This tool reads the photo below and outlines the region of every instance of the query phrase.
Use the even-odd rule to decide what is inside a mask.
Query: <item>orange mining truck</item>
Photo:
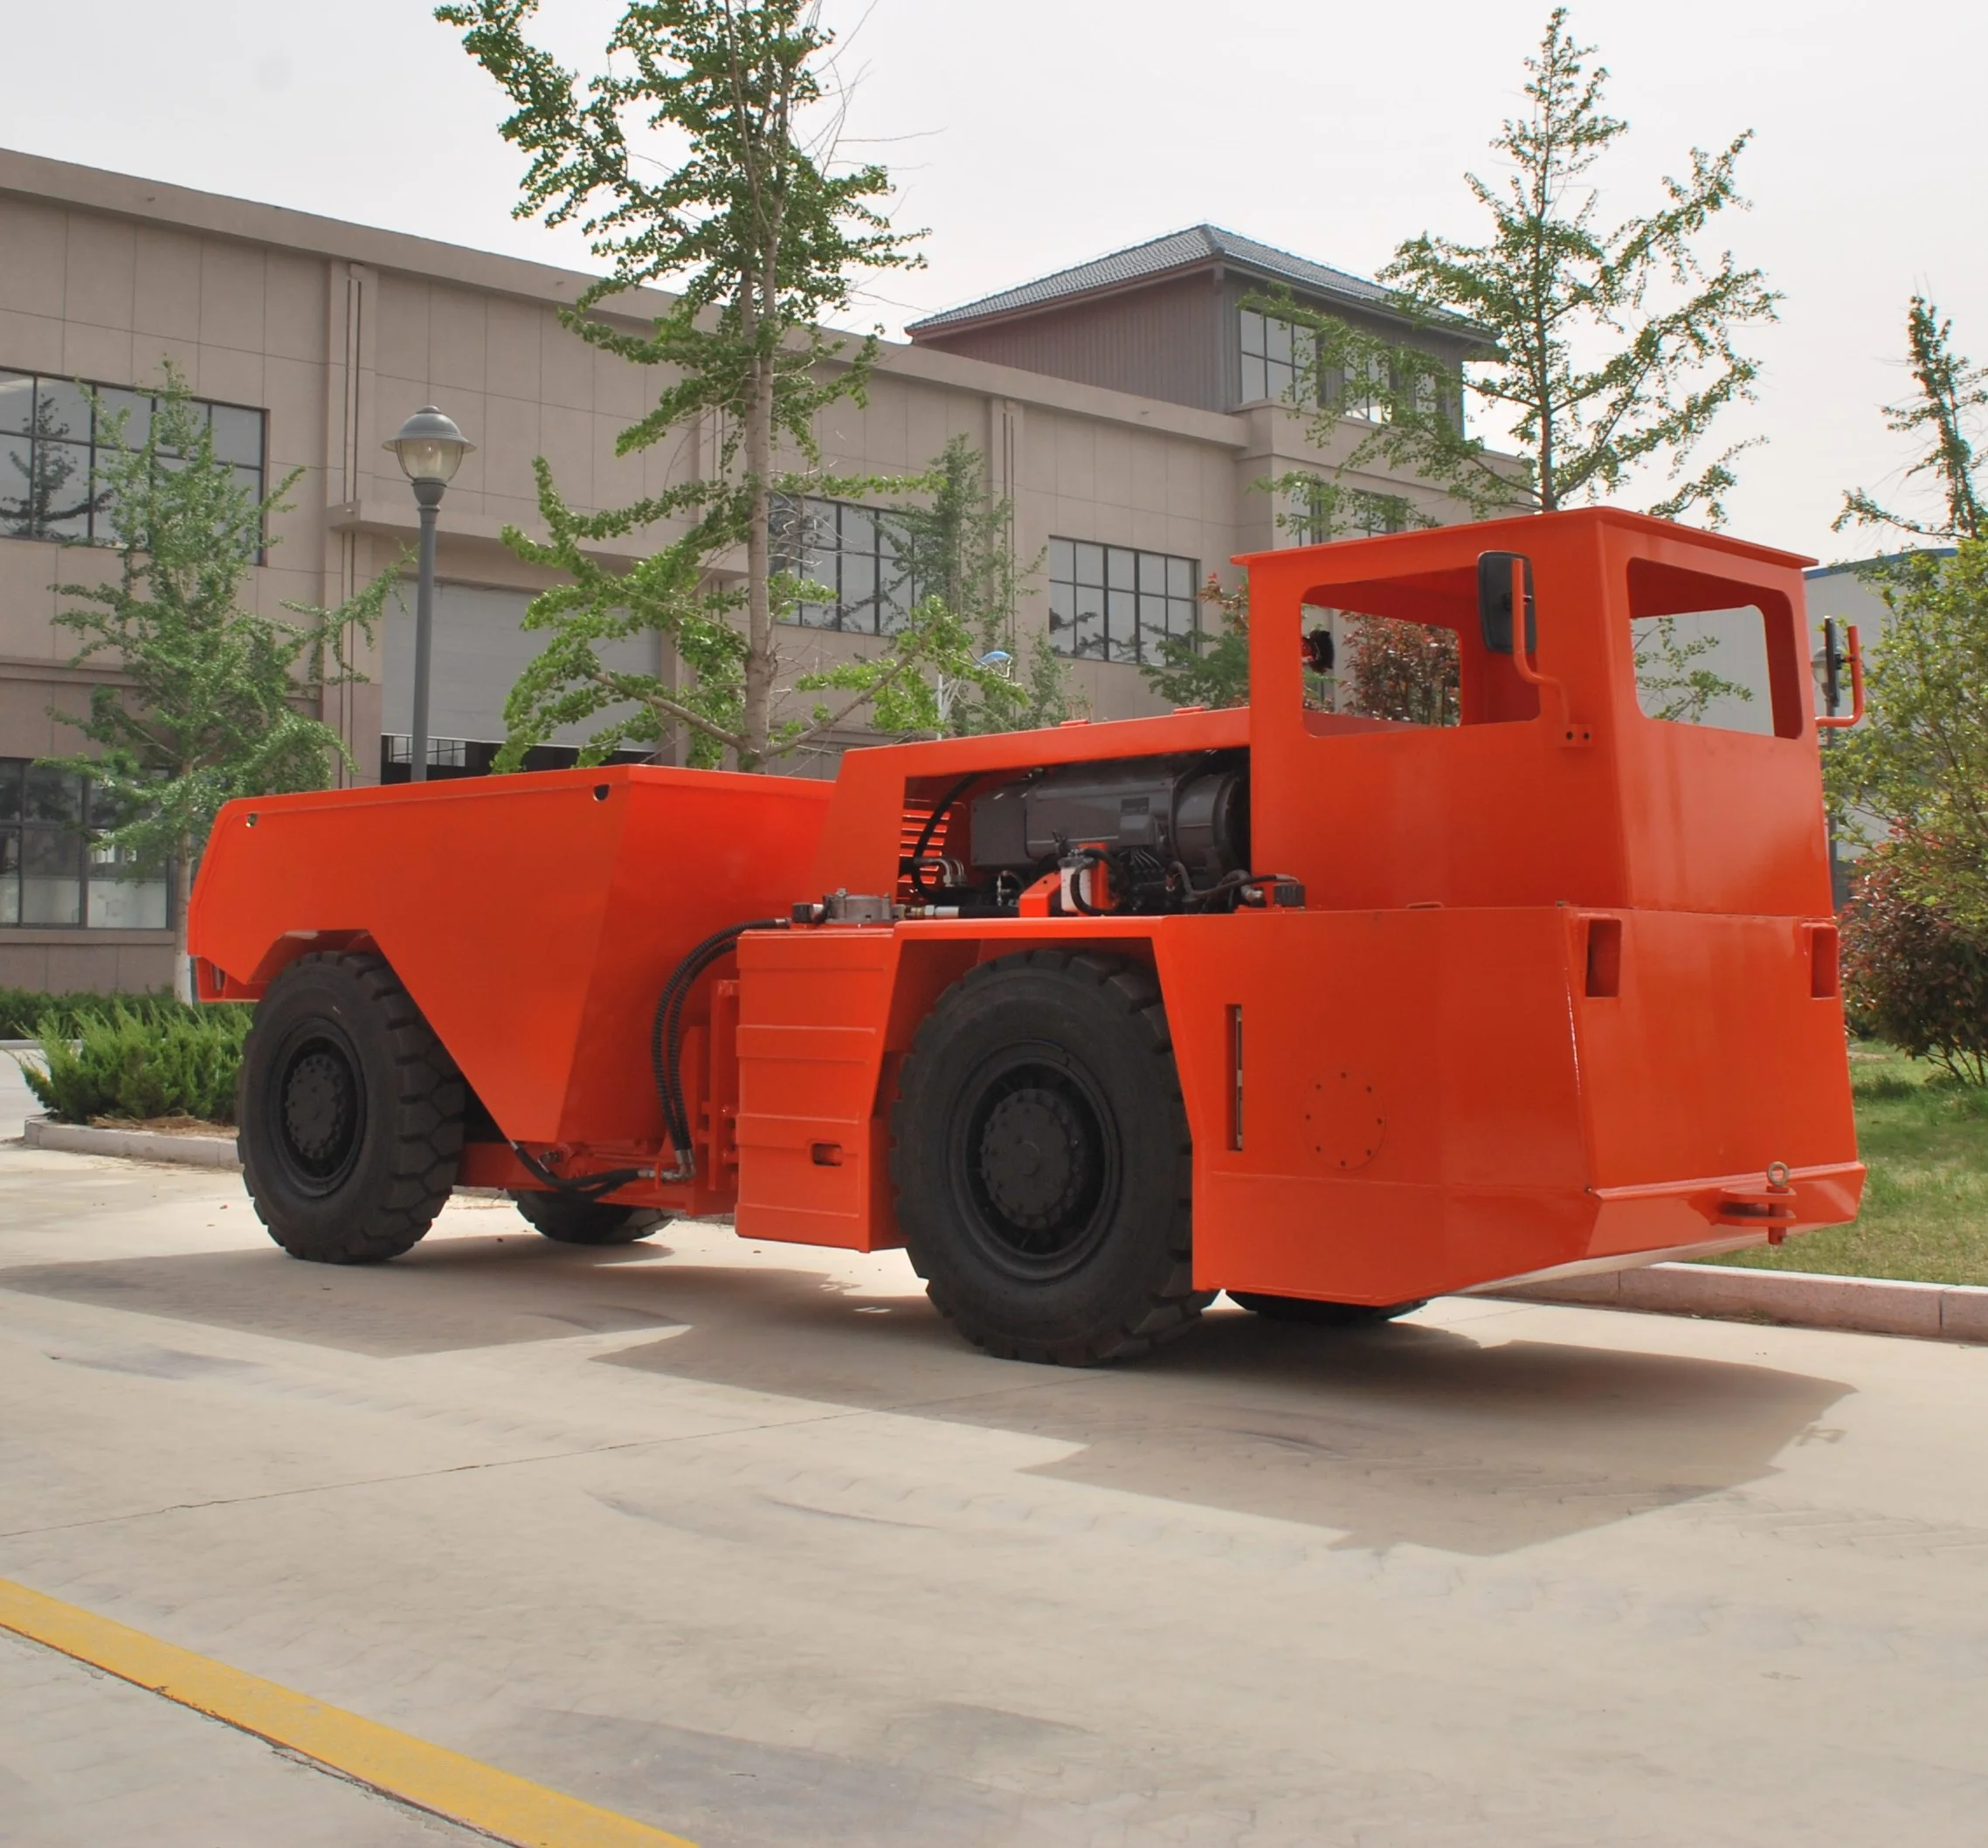
[[[506,1189],[541,1233],[583,1245],[634,1240],[674,1215],[734,1214],[741,1238],[869,1251],[901,1245],[960,1332],[999,1355],[1078,1364],[1133,1354],[1189,1325],[1218,1290],[1259,1314],[1325,1322],[1382,1318],[1439,1293],[1752,1245],[1854,1217],[1864,1176],[1854,1145],[1799,557],[1619,512],[1584,510],[1251,555],[1251,700],[1246,707],[851,750],[830,783],[639,765],[237,801],[220,814],[192,899],[190,934],[203,998],[257,1002],[241,1081],[240,1137],[249,1193],[279,1245],[320,1262],[387,1260],[420,1240],[455,1186]],[[1448,631],[1460,670],[1454,724],[1413,726],[1329,709],[1335,612]],[[1638,637],[1717,620],[1750,647],[1764,685],[1743,730],[1651,712]]]

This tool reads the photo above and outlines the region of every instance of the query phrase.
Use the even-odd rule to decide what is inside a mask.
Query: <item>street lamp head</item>
[[[473,450],[453,421],[431,405],[420,410],[407,419],[395,437],[382,446],[395,452],[405,474],[415,483],[445,486],[456,472],[464,456]]]

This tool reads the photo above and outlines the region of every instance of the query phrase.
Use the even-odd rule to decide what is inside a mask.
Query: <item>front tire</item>
[[[583,1246],[611,1246],[632,1243],[650,1236],[669,1223],[669,1215],[650,1210],[591,1201],[545,1190],[517,1190],[509,1196],[521,1216],[543,1236],[556,1242]]]
[[[934,1305],[972,1341],[999,1356],[1083,1366],[1136,1355],[1185,1329],[1212,1296],[1192,1288],[1191,1239],[1191,1146],[1161,995],[1150,971],[1120,958],[1037,949],[977,966],[943,996],[921,1028],[901,1073],[891,1159],[901,1231]]]
[[[246,1186],[256,1212],[278,1245],[294,1257],[315,1262],[367,1263],[397,1257],[420,1240],[452,1193],[462,1148],[466,1086],[456,1066],[383,956],[335,952],[300,956],[273,980],[259,1004],[245,1047],[238,1093],[239,1141]]]

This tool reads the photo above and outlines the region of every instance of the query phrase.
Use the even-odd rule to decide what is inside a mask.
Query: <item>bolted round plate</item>
[[[1368,1074],[1354,1069],[1336,1069],[1315,1082],[1304,1100],[1301,1125],[1304,1144],[1335,1170],[1349,1171],[1363,1168],[1378,1154],[1386,1127],[1376,1081]]]

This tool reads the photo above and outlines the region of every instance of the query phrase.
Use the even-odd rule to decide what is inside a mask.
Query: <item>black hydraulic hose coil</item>
[[[666,1178],[687,1179],[694,1176],[697,1161],[680,1076],[682,1015],[688,996],[699,976],[732,950],[739,938],[750,930],[787,928],[789,919],[763,919],[727,927],[700,941],[680,962],[664,986],[652,1018],[651,1042],[652,1069],[676,1165]]]
[[[984,773],[976,772],[963,776],[942,797],[925,821],[911,857],[909,877],[914,893],[920,900],[928,902],[936,895],[926,886],[923,876],[923,864],[927,852],[942,820],[963,795]]]

